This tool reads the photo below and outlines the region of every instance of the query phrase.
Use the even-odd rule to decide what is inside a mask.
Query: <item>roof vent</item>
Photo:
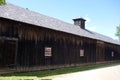
[[[86,20],[82,18],[75,18],[77,19],[73,19],[74,23],[74,25],[77,25],[81,27],[79,28],[85,29],[85,22]]]

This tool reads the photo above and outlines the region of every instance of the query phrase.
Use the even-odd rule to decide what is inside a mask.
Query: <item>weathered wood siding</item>
[[[16,61],[15,62],[16,66],[25,66],[29,67],[33,66],[37,66],[56,65],[75,65],[85,63],[94,63],[104,61],[116,60],[120,60],[120,46],[103,42],[104,43],[101,43],[96,40],[88,38],[76,36],[71,34],[65,33],[59,31],[55,31],[50,29],[45,28],[23,23],[5,19],[0,18],[0,36],[3,37],[15,38],[19,40],[16,42],[17,46],[17,52],[15,58]],[[52,49],[52,56],[50,57],[46,57],[45,54],[45,47],[51,47]],[[80,56],[80,50],[83,49],[84,51],[84,56]],[[114,57],[111,57],[111,52],[114,51]],[[15,47],[14,49],[16,49]]]

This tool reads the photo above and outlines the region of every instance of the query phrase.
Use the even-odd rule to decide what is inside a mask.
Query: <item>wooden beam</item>
[[[4,37],[0,37],[0,40],[9,40],[18,41],[18,38],[13,38],[2,36]]]

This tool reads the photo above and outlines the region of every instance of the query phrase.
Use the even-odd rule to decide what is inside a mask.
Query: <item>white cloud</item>
[[[87,14],[85,17],[86,22],[91,22],[91,20],[88,16]]]
[[[91,20],[89,17],[85,17],[86,22],[90,22]]]
[[[87,27],[87,29],[91,31],[95,31],[96,29],[96,27]]]

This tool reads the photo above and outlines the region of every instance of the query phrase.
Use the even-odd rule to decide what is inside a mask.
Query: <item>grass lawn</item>
[[[21,73],[17,73],[11,74],[4,76],[0,76],[0,80],[40,80],[41,77],[51,76],[56,75],[70,73],[81,71],[93,69],[105,67],[116,65],[119,65],[120,63],[120,62],[114,62],[112,63],[107,63],[101,64],[91,65],[85,66],[75,67],[69,68],[65,68],[54,70],[39,71],[31,72]]]

